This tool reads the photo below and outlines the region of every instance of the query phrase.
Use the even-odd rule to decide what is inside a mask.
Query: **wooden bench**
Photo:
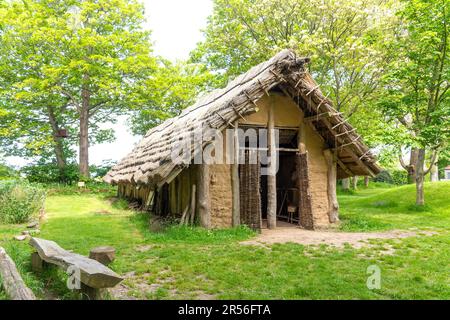
[[[79,273],[80,289],[84,299],[97,300],[102,298],[102,294],[105,288],[110,288],[120,283],[123,279],[109,268],[97,261],[81,255],[65,250],[53,241],[32,237],[29,244],[38,251],[32,254],[32,265],[33,271],[42,271],[46,264],[53,264],[59,266],[67,272],[68,269],[80,271]]]

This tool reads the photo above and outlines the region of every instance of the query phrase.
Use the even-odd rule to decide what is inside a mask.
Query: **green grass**
[[[415,206],[415,185],[409,185],[398,187],[387,186],[387,187],[362,189],[353,194],[349,194],[341,193],[339,196],[340,208],[340,214],[342,222],[342,229],[348,231],[372,231],[377,230],[417,228],[422,229],[432,228],[437,229],[444,229],[448,230],[450,226],[450,182],[425,183],[425,197],[426,205],[422,207]]]
[[[414,186],[364,188],[352,194],[339,194],[343,231],[366,231],[417,228],[421,230],[435,230],[439,233],[433,236],[413,237],[400,240],[371,240],[372,246],[359,249],[348,247],[337,249],[323,245],[319,247],[291,244],[275,244],[271,248],[240,245],[239,241],[252,238],[255,234],[246,228],[208,231],[197,228],[172,226],[161,232],[149,232],[147,215],[132,212],[122,204],[113,202],[100,193],[61,194],[56,192],[48,198],[46,205],[47,220],[42,227],[41,237],[54,240],[67,249],[86,255],[91,247],[102,245],[113,245],[117,251],[117,257],[111,268],[122,275],[133,272],[133,276],[123,282],[130,288],[129,294],[138,298],[159,299],[216,297],[224,299],[449,299],[450,223],[450,182],[426,185],[426,209],[418,210],[414,205]],[[78,297],[65,288],[66,275],[51,268],[42,275],[36,275],[30,272],[30,249],[27,244],[9,240],[12,236],[23,230],[24,226],[0,226],[0,242],[16,262],[26,282],[40,298],[58,297],[64,299]],[[373,264],[379,265],[382,272],[382,289],[369,291],[366,286],[366,268]],[[388,245],[396,250],[394,255],[383,254]],[[0,299],[7,297],[0,292]]]

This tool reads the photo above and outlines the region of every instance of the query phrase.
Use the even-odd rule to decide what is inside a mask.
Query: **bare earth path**
[[[398,239],[422,235],[427,235],[427,236],[435,234],[434,232],[426,231],[406,231],[394,230],[383,232],[346,232],[324,231],[311,231],[291,226],[289,227],[282,227],[272,230],[266,229],[262,229],[262,233],[253,239],[241,242],[244,245],[269,245],[277,243],[296,243],[306,245],[317,245],[324,244],[339,247],[343,247],[346,243],[356,248],[360,248],[368,245],[366,240],[375,239]]]

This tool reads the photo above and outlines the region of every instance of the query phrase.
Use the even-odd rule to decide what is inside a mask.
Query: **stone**
[[[27,226],[27,228],[34,228],[39,226],[39,222],[37,221],[32,221],[34,222],[30,222]]]

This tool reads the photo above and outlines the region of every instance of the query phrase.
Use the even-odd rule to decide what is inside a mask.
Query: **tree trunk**
[[[364,179],[364,186],[367,188],[369,185],[369,180],[370,182],[369,176],[365,176]]]
[[[54,149],[58,168],[59,168],[61,174],[64,172],[66,164],[66,159],[64,153],[62,138],[59,135],[60,127],[57,120],[53,107],[49,106],[47,108],[49,121],[52,129],[52,135],[54,143]]]
[[[439,181],[438,163],[438,159],[436,155],[436,158],[434,164],[432,164],[430,171],[430,180],[431,182],[435,182]]]
[[[416,164],[417,164],[415,172],[416,184],[416,205],[420,206],[424,205],[424,171],[425,153],[425,149],[419,149],[418,152],[418,156]]]
[[[353,176],[352,179],[352,186],[353,190],[357,190],[358,176]]]
[[[342,182],[342,186],[343,190],[347,191],[350,190],[350,178],[345,178],[341,180]]]
[[[15,265],[13,261],[7,254],[5,250],[0,246],[0,272],[1,284],[9,298],[13,300],[36,300],[34,293],[26,286]]]
[[[328,214],[330,223],[335,223],[339,221],[338,214],[339,206],[336,193],[336,180],[337,170],[335,157],[330,149],[324,150],[324,156],[327,163],[327,185],[328,207]]]
[[[416,148],[412,148],[410,154],[410,159],[408,167],[407,165],[408,179],[408,183],[412,184],[413,183],[414,183],[416,179],[416,175],[418,156],[419,150]]]
[[[200,225],[201,227],[209,229],[211,226],[210,198],[210,184],[209,165],[205,163],[198,165],[197,171],[198,175],[198,190],[197,194],[198,200],[198,213]]]
[[[88,136],[89,118],[90,94],[88,89],[85,85],[82,90],[82,103],[80,113],[80,123],[79,146],[79,165],[80,175],[84,177],[89,178],[89,155],[88,151],[89,147],[89,134]],[[84,76],[85,80],[88,79],[88,76]]]

